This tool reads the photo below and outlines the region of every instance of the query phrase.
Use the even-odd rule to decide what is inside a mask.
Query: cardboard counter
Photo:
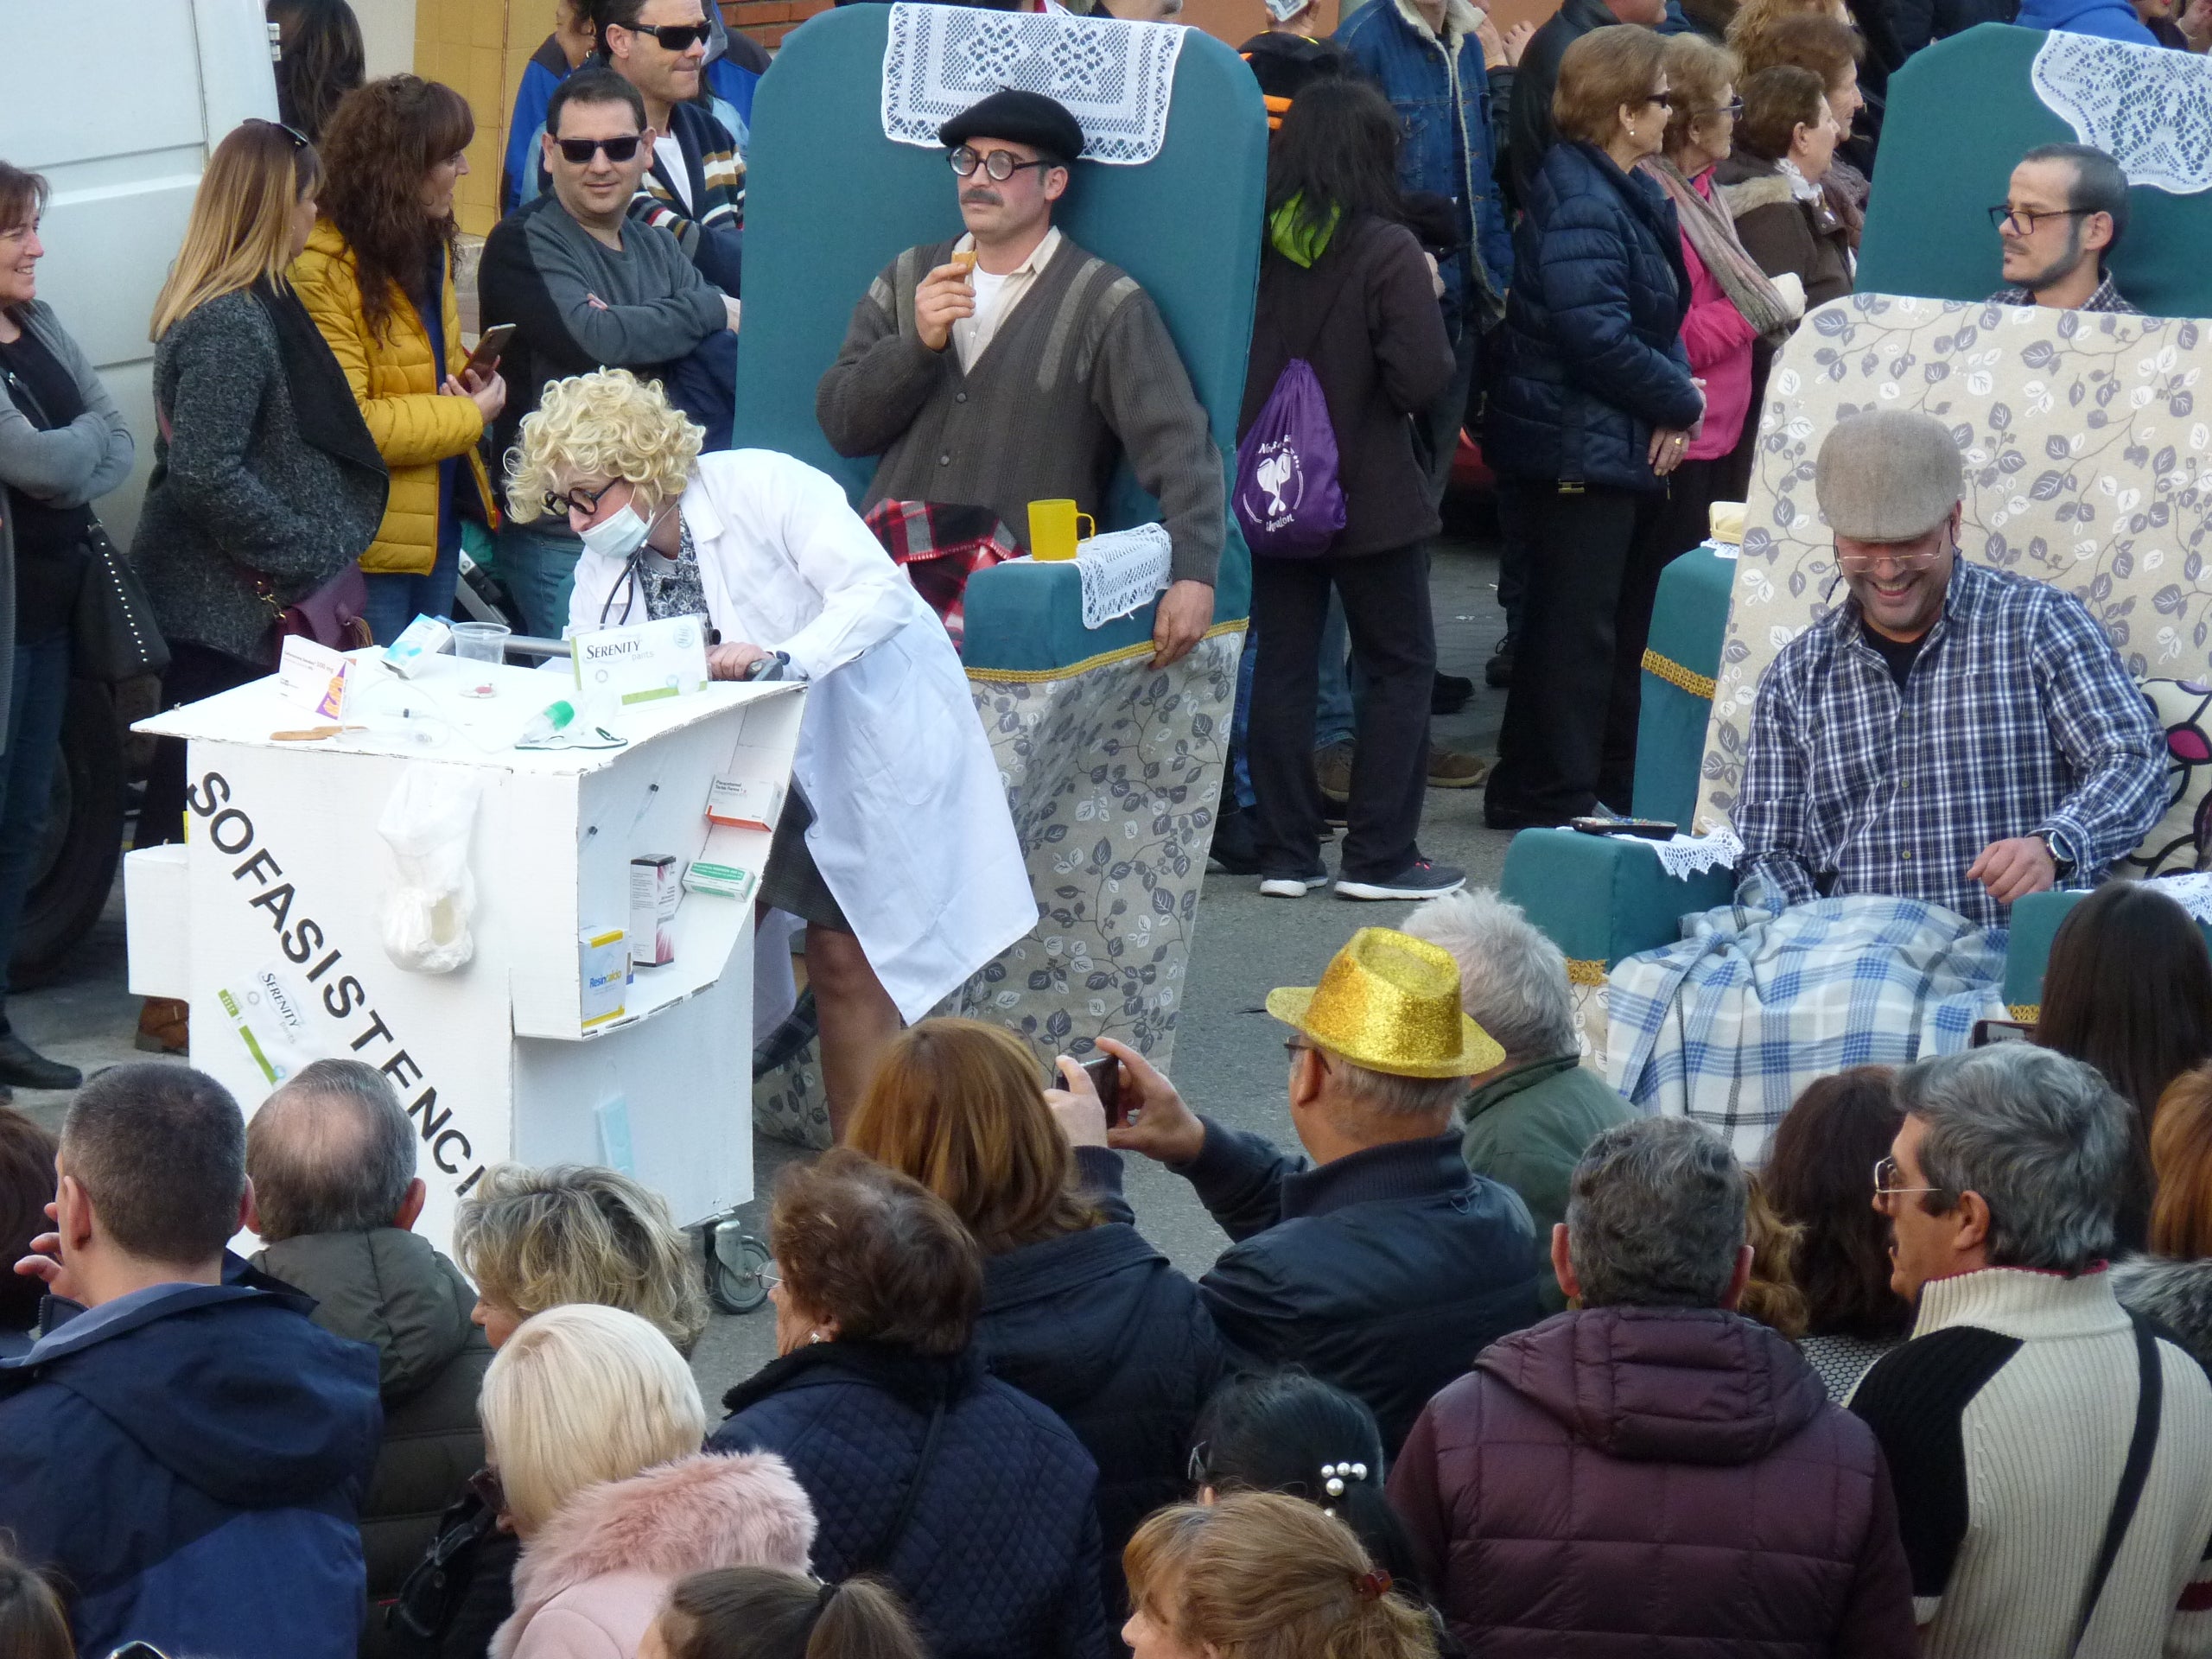
[[[672,921],[673,961],[632,969],[620,1014],[588,1026],[580,937],[629,925],[631,859],[663,854],[761,873],[770,832],[708,823],[705,806],[717,777],[786,786],[804,702],[804,685],[714,683],[700,693],[632,705],[601,722],[628,742],[616,748],[517,750],[513,741],[549,702],[574,696],[566,675],[436,659],[413,682],[379,678],[348,709],[369,728],[308,743],[274,737],[319,724],[266,679],[141,722],[135,729],[188,740],[187,842],[132,852],[125,861],[131,991],[184,998],[192,1005],[193,1062],[230,1087],[250,1116],[276,1084],[313,1058],[354,1058],[391,1077],[423,1142],[418,1167],[430,1191],[420,1230],[445,1248],[457,1204],[492,1163],[601,1163],[622,1168],[666,1196],[680,1223],[693,1223],[750,1198],[753,899],[684,891]],[[421,782],[481,785],[466,861],[474,882],[473,956],[455,971],[435,975],[401,967],[385,949],[380,910],[398,874],[378,823],[401,778],[413,766],[462,770]],[[461,695],[488,682],[493,696]]]

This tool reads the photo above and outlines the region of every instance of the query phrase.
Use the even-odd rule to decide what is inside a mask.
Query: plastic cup
[[[505,643],[512,631],[505,624],[467,621],[454,624],[452,627],[454,655],[459,660],[499,664],[504,663]]]

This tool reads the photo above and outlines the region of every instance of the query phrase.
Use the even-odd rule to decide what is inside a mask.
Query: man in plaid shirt
[[[2164,734],[2101,627],[2080,601],[2053,586],[1967,563],[1959,554],[1962,486],[1960,455],[1945,426],[1925,413],[1880,410],[1841,422],[1821,446],[1815,486],[1850,597],[1783,647],[1758,684],[1735,827],[1745,846],[1738,901],[1777,910],[1818,897],[1870,893],[1937,903],[1980,925],[2001,925],[2013,900],[2054,886],[2090,887],[2146,833],[2165,807]]]
[[[2066,143],[2041,146],[2029,152],[2011,175],[2006,202],[1988,210],[2000,238],[2005,287],[1992,296],[1992,303],[2140,315],[2121,295],[2105,264],[2126,228],[2130,189],[2126,174],[2110,155],[2088,145]]]

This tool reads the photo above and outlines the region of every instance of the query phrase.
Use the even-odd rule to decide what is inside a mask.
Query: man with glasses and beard
[[[700,347],[737,328],[738,304],[702,274],[669,232],[632,216],[631,205],[652,158],[655,134],[639,90],[609,69],[588,64],[551,93],[542,150],[553,189],[504,219],[487,238],[480,270],[480,313],[487,326],[511,322],[517,330],[501,361],[511,394],[495,431],[496,453],[505,454],[548,382],[604,367],[623,367],[665,382],[672,399],[713,430],[718,415],[726,444],[729,412],[726,382],[716,410],[697,406],[708,374],[692,372]],[[563,525],[508,523],[499,532],[500,571],[533,633],[557,639],[566,624],[579,542]]]
[[[2006,201],[1988,210],[2002,245],[2002,273],[2008,285],[1992,296],[1993,303],[2140,315],[2120,294],[2104,264],[2126,230],[2129,212],[2128,180],[2117,162],[2103,150],[2075,143],[2045,145],[2030,151],[2011,175]]]
[[[1845,419],[1825,439],[1816,463],[1815,487],[1848,596],[1782,649],[1758,683],[1735,828],[1744,844],[1738,901],[1777,909],[1819,897],[1869,893],[1938,904],[1980,925],[2002,926],[2014,900],[2055,886],[2089,887],[2152,827],[2165,804],[2164,735],[2104,632],[2082,602],[2057,587],[1973,563],[1960,556],[1962,478],[1960,452],[1945,425],[1927,414],[1887,410]]]
[[[1211,624],[1214,579],[1225,531],[1223,461],[1156,306],[1128,275],[1075,245],[1051,223],[1085,141],[1066,108],[1039,94],[1007,89],[988,96],[942,126],[967,232],[957,238],[906,250],[878,276],[856,308],[838,358],[817,387],[817,416],[832,446],[847,457],[881,456],[862,511],[887,499],[985,506],[1026,538],[1029,501],[1066,498],[1096,518],[1119,459],[1125,451],[1138,483],[1156,498],[1172,543],[1171,584],[1156,607],[1154,667],[1185,656]]]

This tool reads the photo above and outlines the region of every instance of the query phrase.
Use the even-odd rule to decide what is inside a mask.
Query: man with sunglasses
[[[2044,145],[2030,151],[2012,174],[2005,202],[1988,210],[2002,247],[2002,273],[2008,285],[1993,296],[1993,303],[2140,315],[2120,294],[2104,264],[2126,230],[2129,210],[2128,180],[2116,160],[2100,149],[2076,143]]]
[[[487,238],[480,270],[480,306],[486,323],[511,322],[518,329],[501,363],[511,392],[495,430],[496,452],[505,454],[550,381],[606,367],[623,367],[665,384],[674,401],[728,442],[731,381],[702,372],[702,354],[720,347],[737,326],[738,303],[707,279],[668,232],[635,217],[632,204],[651,158],[653,134],[639,91],[607,67],[588,64],[556,87],[550,98],[542,156],[552,189],[502,220]],[[564,627],[580,543],[564,526],[508,523],[499,532],[500,568],[532,633],[557,638]]]
[[[1170,585],[1155,608],[1154,667],[1184,658],[1211,624],[1214,578],[1226,530],[1223,461],[1157,307],[1130,276],[1072,243],[1051,221],[1085,140],[1066,108],[1039,93],[1008,90],[990,94],[942,126],[966,233],[954,239],[906,250],[880,274],[855,308],[839,355],[817,387],[817,416],[832,446],[847,457],[880,456],[862,511],[887,499],[986,506],[1024,538],[1030,501],[1068,498],[1095,518],[1124,453],[1139,485],[1156,498],[1172,543]]]
[[[1872,894],[1933,902],[1983,925],[2003,926],[2014,900],[2055,886],[2090,887],[2155,823],[2165,804],[2164,735],[2101,627],[2080,601],[2055,586],[1968,562],[1960,554],[1963,480],[1959,449],[1944,424],[1925,413],[1886,410],[1844,419],[1826,437],[1816,461],[1815,495],[1832,531],[1845,598],[1783,649],[1759,681],[1734,826],[1745,846],[1738,901],[1778,909],[1818,897]]]

